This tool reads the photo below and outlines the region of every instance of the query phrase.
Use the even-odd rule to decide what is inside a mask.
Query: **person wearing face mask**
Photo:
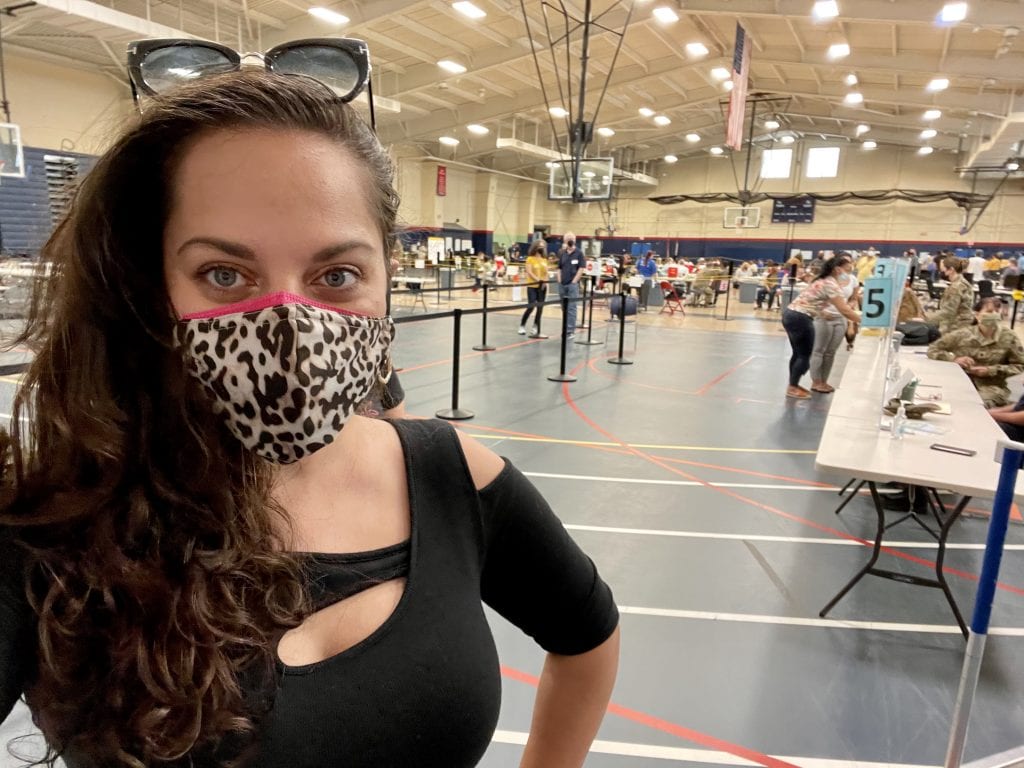
[[[547,652],[522,765],[581,767],[609,702],[618,659],[618,614],[610,590],[536,489],[511,463],[441,421],[364,418],[359,408],[391,383],[394,323],[387,313],[388,255],[396,240],[398,203],[391,160],[369,127],[336,91],[314,78],[245,70],[198,76],[179,89],[158,94],[94,166],[42,253],[53,276],[40,284],[21,340],[37,351],[14,402],[13,434],[0,459],[0,721],[23,695],[45,739],[49,765],[60,757],[68,768],[170,766],[470,768],[479,764],[498,723],[502,674],[484,603],[529,635]]]
[[[826,394],[833,392],[835,388],[827,382],[832,369],[836,353],[845,336],[848,320],[830,303],[822,308],[820,316],[814,319],[814,345],[810,361],[811,391]],[[843,299],[851,310],[856,308],[852,300],[859,284],[853,273],[852,257],[847,252],[839,252],[830,261],[838,262],[834,265],[832,272],[834,278],[841,288]],[[822,261],[822,268],[830,262]]]
[[[945,334],[974,324],[974,294],[972,286],[962,275],[965,265],[962,260],[954,256],[948,256],[941,262],[939,270],[942,277],[949,283],[941,298],[939,308],[925,315],[925,322],[937,326],[940,333]]]
[[[821,317],[826,308],[834,308],[839,315],[854,322],[860,322],[860,313],[850,307],[838,278],[841,274],[850,273],[853,269],[852,257],[842,254],[825,263],[820,274],[783,310],[782,323],[788,335],[792,350],[789,366],[789,384],[786,391],[787,398],[806,399],[811,397],[810,391],[800,385],[800,379],[809,369],[815,342],[815,320]]]
[[[1010,391],[1006,384],[1008,378],[1024,373],[1024,348],[1016,334],[1010,329],[1001,325],[1002,302],[997,296],[981,300],[977,317],[978,325],[947,333],[930,345],[927,355],[932,359],[955,362],[965,370],[981,396],[987,409],[1010,404]]]

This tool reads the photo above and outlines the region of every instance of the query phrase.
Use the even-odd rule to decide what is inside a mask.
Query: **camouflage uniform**
[[[977,366],[989,367],[989,375],[981,378],[967,372],[987,408],[1010,404],[1010,392],[1006,384],[1006,379],[1024,372],[1024,348],[1014,331],[1001,327],[991,339],[983,336],[976,325],[945,334],[928,348],[928,358],[949,361],[962,356],[971,357]]]
[[[714,301],[716,296],[715,292],[712,288],[712,282],[719,280],[721,276],[716,268],[712,266],[708,266],[703,271],[696,274],[691,285],[691,304],[694,306],[702,305],[710,306]]]
[[[973,325],[974,319],[973,311],[974,299],[973,285],[961,276],[955,281],[950,283],[943,294],[939,308],[926,316],[926,321],[932,324],[937,324],[941,333],[944,334]]]

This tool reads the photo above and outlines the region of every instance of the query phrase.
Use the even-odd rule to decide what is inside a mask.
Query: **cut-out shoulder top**
[[[336,765],[348,768],[470,768],[479,762],[496,728],[501,691],[497,652],[483,609],[484,602],[536,640],[547,651],[568,656],[589,651],[604,642],[618,624],[618,614],[609,589],[536,490],[507,460],[498,478],[477,492],[454,430],[443,421],[394,421],[404,451],[412,520],[410,541],[373,552],[345,555],[309,554],[306,572],[315,605],[323,607],[381,581],[404,576],[408,582],[393,614],[362,642],[324,661],[292,667],[279,662],[271,708],[259,721],[256,753],[247,765],[257,768],[319,768]],[[19,581],[0,579],[0,717],[5,718],[33,672],[35,632]],[[92,764],[88,756],[66,756],[70,768]],[[192,755],[195,767],[206,762]]]

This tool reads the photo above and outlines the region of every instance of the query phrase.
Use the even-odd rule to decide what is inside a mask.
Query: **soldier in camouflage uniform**
[[[1006,379],[1024,372],[1024,348],[1014,331],[1000,325],[1002,304],[998,296],[982,300],[978,314],[978,325],[954,331],[944,335],[929,347],[928,358],[956,362],[966,371],[977,389],[987,409],[1010,404],[1010,392],[1006,384]]]
[[[696,274],[692,282],[691,293],[691,306],[709,306],[714,302],[716,295],[712,287],[712,281],[716,281],[720,279],[720,274],[717,268],[716,262],[710,262],[704,269]]]
[[[926,322],[938,326],[940,333],[944,334],[973,325],[974,319],[973,311],[974,299],[973,285],[962,276],[965,262],[953,256],[948,256],[940,265],[940,273],[949,283],[940,301],[939,309],[926,315]]]

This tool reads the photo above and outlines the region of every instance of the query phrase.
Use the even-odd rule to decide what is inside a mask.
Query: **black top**
[[[407,575],[406,589],[393,614],[364,641],[326,660],[293,668],[280,663],[271,710],[258,729],[259,748],[252,768],[321,768],[332,764],[356,768],[409,767],[468,768],[477,764],[487,748],[497,722],[501,690],[498,660],[482,601],[530,635],[548,652],[571,655],[586,652],[605,642],[619,623],[611,593],[592,563],[574,543],[539,493],[507,460],[500,476],[478,493],[453,429],[442,421],[412,420],[393,422],[402,442],[408,478],[412,531],[410,542],[368,553],[340,555],[310,554],[305,568],[315,603],[321,607],[383,580]],[[19,584],[0,582],[0,716],[5,718],[21,690],[35,638]],[[70,768],[84,764],[69,757]]]
[[[571,250],[567,250],[559,254],[559,280],[561,285],[567,285],[573,282],[577,272],[583,267],[583,257],[582,253],[575,245]]]

